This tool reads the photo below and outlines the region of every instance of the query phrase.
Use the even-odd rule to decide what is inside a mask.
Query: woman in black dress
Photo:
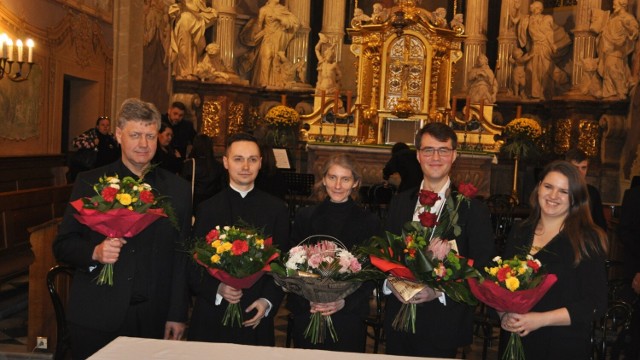
[[[363,209],[353,200],[361,181],[361,174],[355,167],[353,159],[347,154],[337,154],[328,159],[322,170],[322,178],[315,187],[324,200],[319,204],[297,210],[291,238],[294,246],[309,236],[319,234],[332,236],[338,239],[349,249],[380,233],[381,229],[379,220],[374,214]],[[366,327],[363,320],[369,313],[368,301],[374,284],[365,283],[355,292],[344,299],[329,303],[311,303],[302,297],[289,293],[287,307],[292,312],[294,324],[293,337],[295,347],[354,352],[364,352],[366,341]],[[304,338],[304,332],[309,323],[311,312],[320,312],[324,315],[330,315],[337,333],[338,341],[334,342],[329,335],[322,344],[312,344],[309,340]]]
[[[527,314],[501,313],[501,326],[505,331],[518,333],[521,337],[527,359],[588,359],[591,351],[590,338],[592,322],[603,314],[607,306],[607,285],[605,262],[608,245],[606,235],[593,221],[590,214],[588,193],[585,181],[574,166],[565,161],[555,161],[547,166],[541,175],[542,179],[535,188],[530,199],[532,210],[530,217],[510,233],[505,252],[505,258],[510,258],[517,254],[530,254],[539,260],[548,273],[557,275],[558,280],[534,307]]]

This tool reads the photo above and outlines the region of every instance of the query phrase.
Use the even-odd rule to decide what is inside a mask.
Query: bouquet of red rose
[[[545,274],[541,269],[541,263],[530,255],[526,255],[524,259],[516,255],[512,259],[504,260],[499,256],[493,259],[494,266],[485,267],[486,278],[479,281],[475,279],[469,279],[470,290],[482,302],[500,312],[527,313],[544,295],[556,281],[557,277],[553,274]],[[502,359],[525,359],[520,335],[512,332]]]
[[[132,237],[136,235],[161,217],[169,217],[173,225],[178,228],[172,207],[162,196],[158,196],[149,184],[143,182],[143,178],[137,179],[127,176],[121,180],[116,173],[112,176],[104,176],[100,178],[98,183],[93,186],[96,195],[89,198],[82,198],[71,202],[71,205],[79,212],[73,216],[81,223],[88,226],[92,230],[98,232],[107,237],[115,238]],[[97,280],[98,285],[113,285],[113,264],[105,264],[98,275]]]
[[[217,226],[208,233],[204,239],[196,240],[194,248],[194,258],[198,263],[206,268],[209,274],[224,283],[238,289],[245,289],[254,285],[266,271],[270,269],[270,262],[279,257],[279,252],[272,242],[272,237],[266,238],[258,232],[252,229],[229,226]],[[242,326],[242,314],[239,303],[229,303],[224,313],[222,322],[224,326]]]
[[[337,301],[351,294],[361,286],[362,282],[370,279],[379,278],[376,271],[363,268],[363,258],[358,258],[348,251],[339,240],[327,235],[314,235],[304,240],[297,246],[291,248],[280,264],[273,264],[271,273],[277,284],[281,286],[286,290],[301,296],[312,302],[325,303]],[[311,315],[310,322],[303,335],[314,344],[323,343],[326,337],[327,329],[334,342],[338,339],[331,317],[316,312]],[[315,238],[317,242],[312,243]]]
[[[478,191],[472,184],[460,184],[458,193],[453,196],[447,196],[439,213],[432,213],[431,209],[440,198],[439,194],[426,190],[421,190],[419,196],[421,206],[417,209],[419,221],[412,221],[405,224],[402,235],[397,235],[387,232],[386,237],[373,237],[367,246],[361,247],[359,251],[369,255],[372,264],[382,271],[389,274],[388,281],[406,302],[427,286],[443,292],[455,301],[475,305],[477,300],[471,295],[465,279],[481,276],[473,266],[473,261],[458,255],[454,239],[461,234],[461,227],[457,224],[459,206],[464,203],[468,205],[470,199]],[[415,332],[416,304],[404,302],[392,325],[397,330]]]

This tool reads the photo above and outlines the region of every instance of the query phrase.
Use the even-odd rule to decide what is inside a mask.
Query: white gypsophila
[[[111,184],[116,184],[120,182],[119,178],[117,177],[111,176],[107,178],[107,182]]]
[[[215,229],[219,231],[220,230],[220,226],[218,225],[216,225]]]
[[[497,263],[501,261],[501,257],[499,256],[497,256],[493,258],[492,261]]]
[[[152,190],[151,184],[150,186],[148,183],[143,183],[142,185],[141,183],[141,188],[142,186],[143,190],[147,190],[148,191]]]
[[[220,235],[219,238],[221,240],[222,240],[226,239],[227,235],[228,234],[224,234],[224,233]]]
[[[225,226],[222,228],[226,231],[229,231],[231,227],[229,226]]]
[[[120,189],[120,185],[116,183],[111,183],[109,186],[109,187],[114,188],[118,190]]]
[[[132,189],[134,191],[138,191],[138,186],[136,186],[134,185]]]

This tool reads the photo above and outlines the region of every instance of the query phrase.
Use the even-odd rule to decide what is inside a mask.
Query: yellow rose
[[[256,246],[260,248],[263,248],[264,244],[264,240],[262,239],[256,239],[255,242]]]
[[[492,268],[488,268],[487,271],[490,275],[495,277],[497,275],[499,268],[497,267],[490,267]]]
[[[222,242],[218,239],[214,240],[211,244],[211,245],[213,248],[217,248],[221,246]]]
[[[232,243],[228,242],[226,242],[222,244],[221,248],[223,248],[223,251],[230,251],[232,247]]]
[[[520,284],[520,283],[517,277],[509,277],[505,280],[505,284],[506,288],[510,290],[510,291],[514,291],[518,289]]]
[[[212,259],[210,259],[212,263],[218,263],[220,260],[221,259],[219,255],[215,254],[210,258]]]
[[[527,270],[526,266],[522,266],[518,268],[518,275],[522,275],[526,273]]]
[[[116,198],[122,205],[127,206],[131,204],[132,203],[132,199],[131,195],[127,194],[118,194],[117,193]]]

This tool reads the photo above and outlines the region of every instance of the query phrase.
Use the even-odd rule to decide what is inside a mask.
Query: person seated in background
[[[74,139],[72,143],[74,148],[78,149],[76,153],[70,160],[68,178],[68,182],[73,182],[78,172],[88,170],[115,162],[120,157],[120,149],[115,137],[111,131],[110,118],[107,116],[100,116],[96,121],[96,126],[85,131]]]
[[[388,161],[383,169],[383,179],[396,187],[398,192],[400,192],[410,188],[418,186],[422,180],[423,176],[421,168],[416,155],[416,151],[411,149],[406,143],[400,142],[396,142],[393,146],[391,151],[392,155],[390,160]]]
[[[273,149],[267,145],[261,145],[262,160],[262,164],[255,182],[256,187],[274,196],[284,200],[287,193],[288,192],[287,185],[285,178],[281,171],[277,167]]]
[[[157,143],[157,150],[152,161],[152,163],[173,173],[176,174],[182,169],[183,163],[182,157],[179,151],[173,148],[171,144],[174,134],[171,125],[162,122],[158,136]]]
[[[193,141],[193,147],[188,160],[184,162],[182,167],[181,176],[192,183],[193,193],[193,205],[194,213],[200,203],[218,193],[226,184],[226,172],[223,166],[215,157],[213,147],[213,139],[205,134],[197,134]]]
[[[590,184],[587,184],[587,190],[588,188],[590,213],[595,223],[606,232],[607,230],[607,223],[604,214],[602,202],[598,189]],[[577,168],[582,177],[586,182],[586,177],[589,165],[589,159],[584,152],[576,148],[568,150],[565,156],[565,160],[569,162]]]
[[[310,236],[321,234],[333,236],[342,242],[349,250],[367,240],[374,235],[381,235],[381,227],[379,219],[372,213],[363,209],[353,200],[363,176],[356,168],[353,158],[345,154],[336,154],[329,158],[322,169],[321,179],[315,187],[322,200],[319,204],[299,209],[296,214],[291,238],[293,247]],[[344,299],[329,303],[312,303],[300,296],[290,293],[288,295],[287,307],[293,314],[293,340],[295,348],[304,348],[356,352],[365,352],[366,334],[366,326],[363,321],[369,313],[368,299],[373,289],[372,283],[365,283],[355,292]],[[313,344],[303,335],[309,323],[312,312],[320,312],[324,315],[331,315],[338,339],[335,343],[328,335],[322,344]]]
[[[167,113],[162,116],[162,122],[168,123],[172,126],[174,135],[171,144],[176,150],[178,150],[184,160],[189,151],[196,133],[194,125],[191,121],[184,119],[186,112],[186,107],[184,103],[177,101],[172,103]]]

